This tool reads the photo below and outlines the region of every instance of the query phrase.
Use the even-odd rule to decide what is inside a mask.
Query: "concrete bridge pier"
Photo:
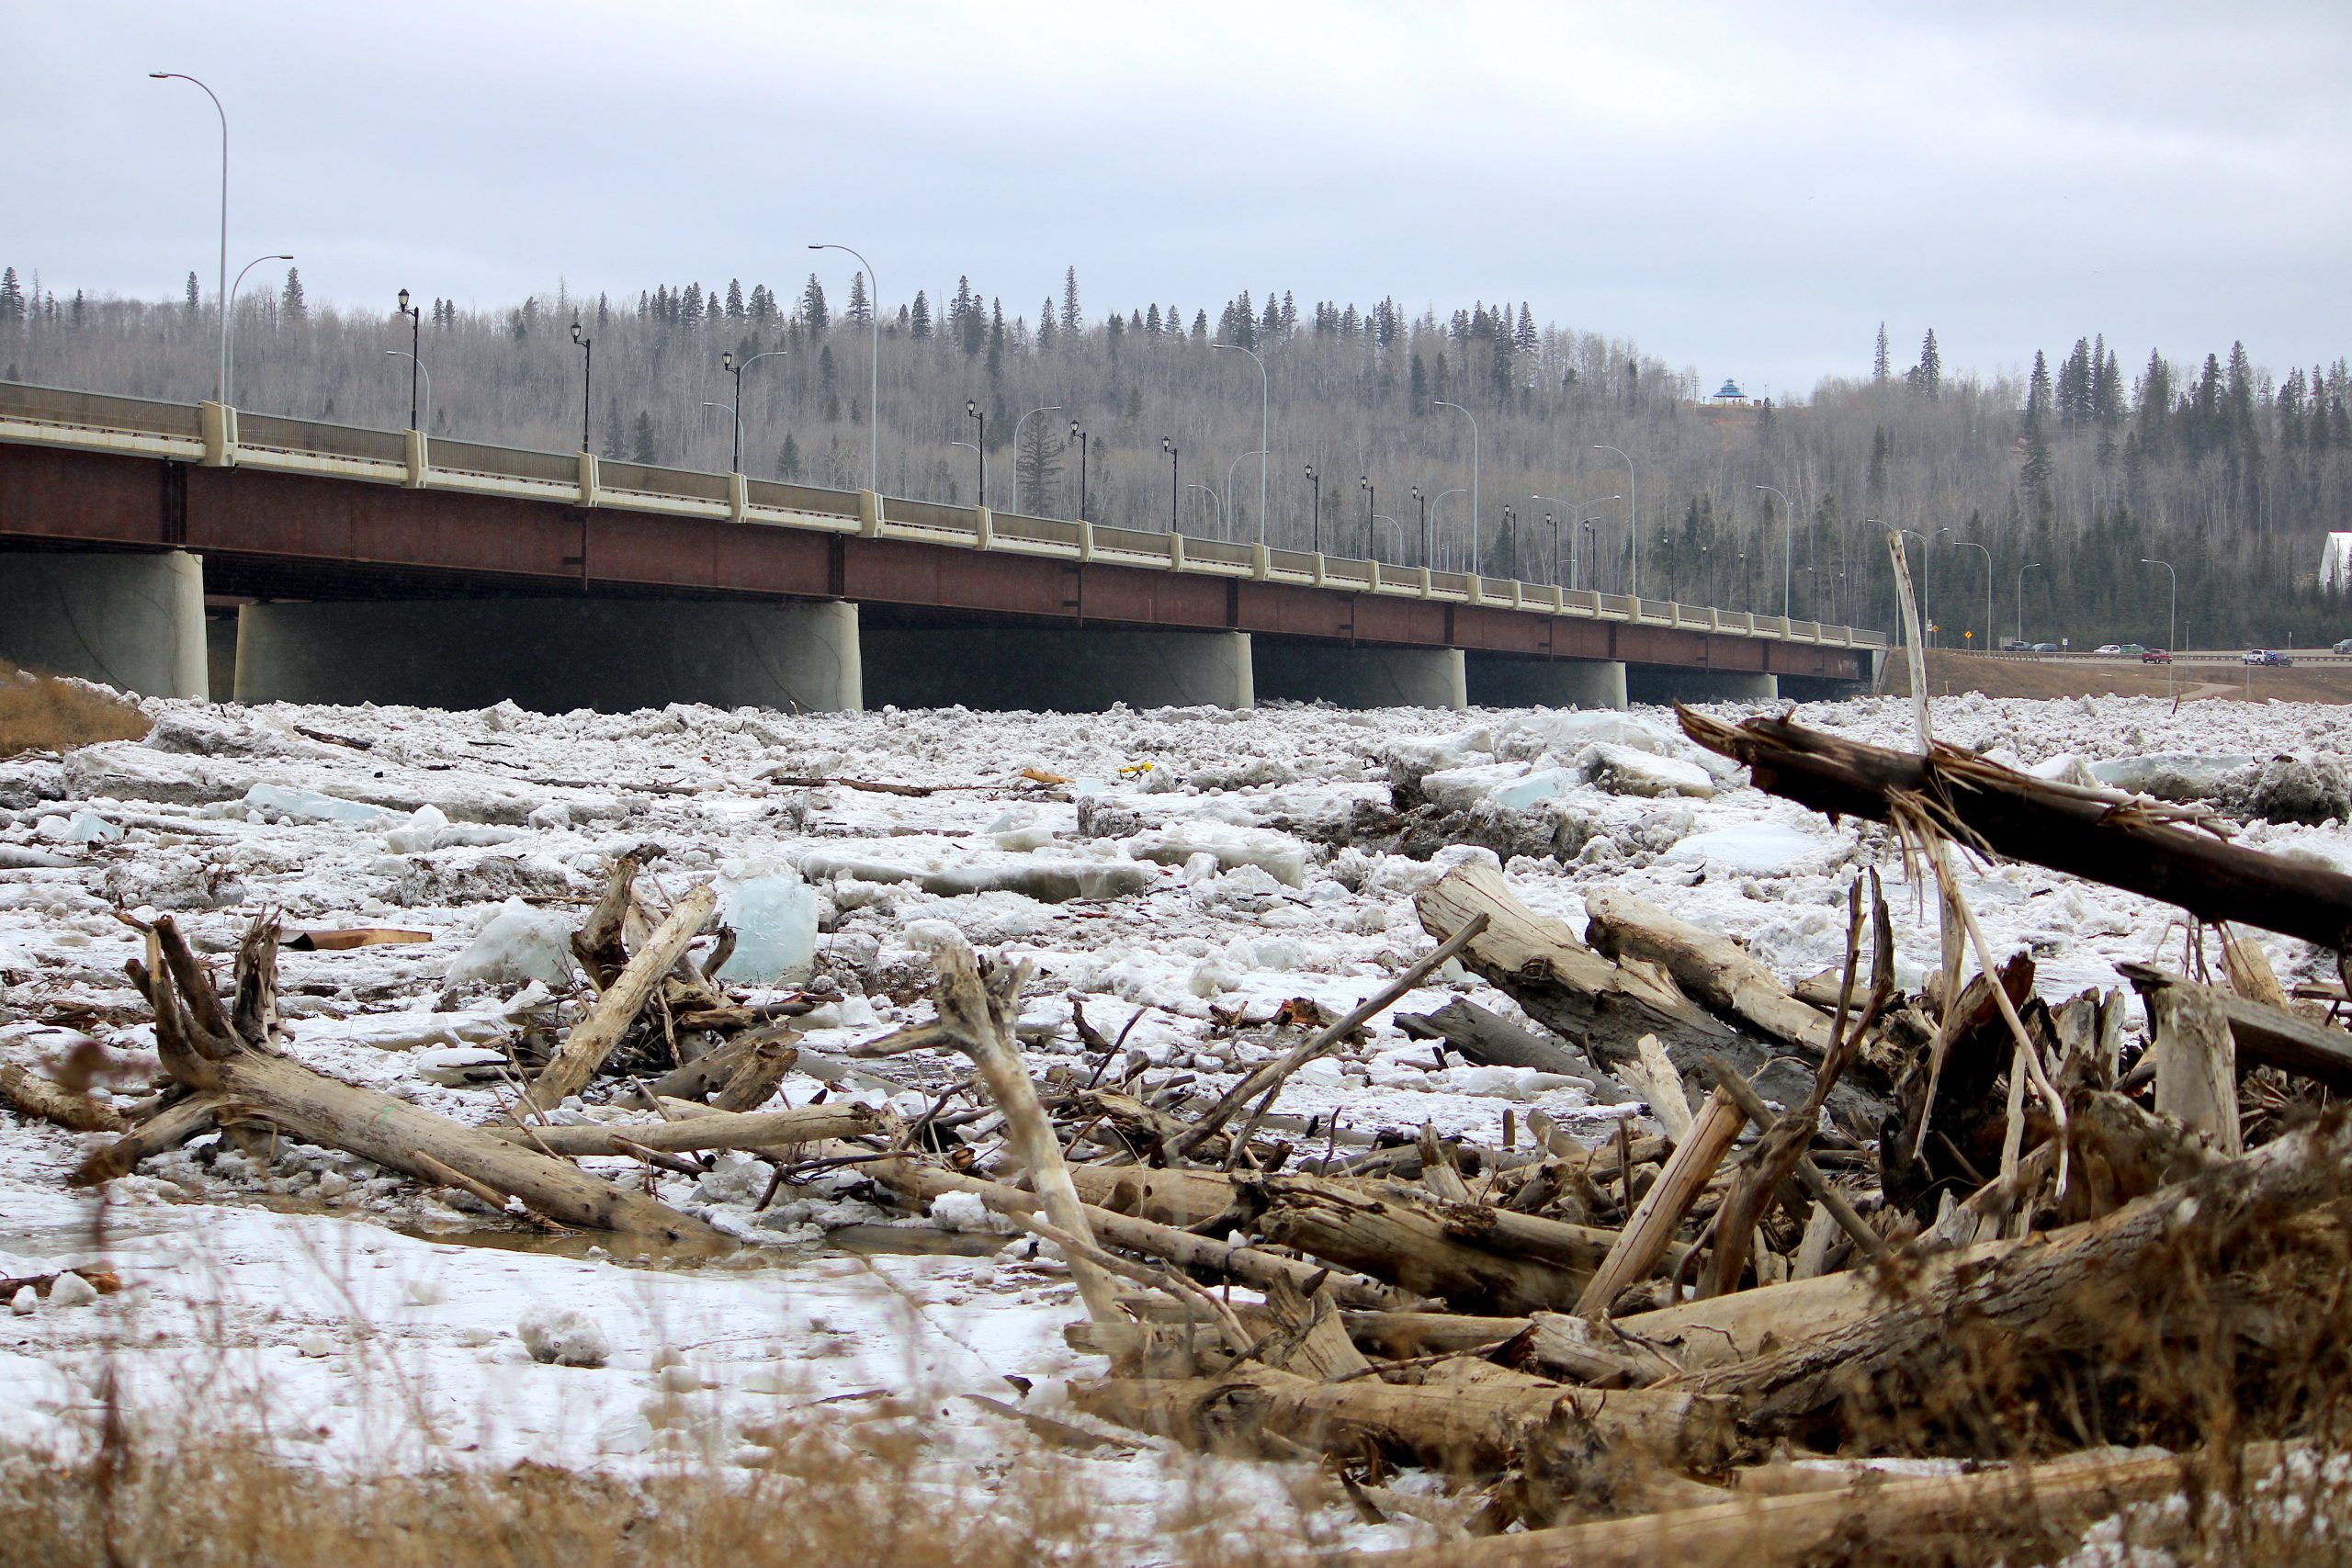
[[[1623,710],[1627,705],[1627,665],[1618,660],[1567,659],[1530,659],[1471,654],[1465,659],[1468,699],[1481,707],[1547,707]]]
[[[1327,702],[1351,709],[1409,706],[1462,709],[1468,705],[1464,653],[1457,649],[1396,648],[1336,643],[1275,642],[1260,639],[1254,658],[1258,694],[1261,699]]]
[[[141,552],[0,550],[0,656],[28,669],[85,679],[146,696],[206,698],[209,694],[205,640],[203,569],[200,558],[184,551]]]
[[[1177,631],[1104,626],[1083,627],[870,626],[862,637],[866,699],[871,706],[938,707],[956,705],[984,711],[1099,712],[1122,702],[1132,708],[1204,705],[1245,709],[1255,705],[1251,636],[1233,631]]]
[[[1632,702],[1654,704],[1735,701],[1770,702],[1779,698],[1777,676],[1766,671],[1634,664],[1627,666],[1627,690]]]
[[[508,598],[419,602],[321,602],[248,604],[239,613],[235,695],[240,702],[377,703],[466,709],[509,700],[536,712],[625,711],[681,702],[792,711],[858,711],[863,705],[858,611],[847,603]]]

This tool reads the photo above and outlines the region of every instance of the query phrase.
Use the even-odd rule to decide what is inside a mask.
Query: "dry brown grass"
[[[1993,658],[1937,649],[1928,654],[1929,690],[1936,696],[1978,692],[1998,697],[2049,699],[2086,695],[2177,695],[2184,700],[2245,699],[2250,689],[2244,666],[2228,663],[2185,663],[2175,666],[2173,681],[2165,668],[2126,661],[2061,659]],[[2254,669],[2250,687],[2253,699],[2352,705],[2352,664],[2300,663],[2285,669]],[[1899,650],[1889,654],[1886,689],[1895,695],[1909,695],[1907,668]]]
[[[141,739],[150,731],[150,722],[133,704],[75,682],[24,671],[6,660],[0,660],[0,759],[29,751],[62,751],[100,741]]]
[[[73,1568],[164,1563],[205,1568],[1010,1568],[1048,1561],[1063,1568],[1112,1568],[1145,1556],[1175,1568],[1308,1562],[1303,1532],[1221,1517],[1214,1495],[1170,1498],[1148,1552],[1138,1552],[1135,1517],[1112,1522],[1109,1509],[1037,1456],[1012,1463],[978,1501],[958,1498],[915,1450],[848,1445],[815,1427],[771,1443],[767,1465],[753,1470],[707,1459],[672,1463],[647,1478],[623,1478],[526,1462],[503,1471],[339,1477],[286,1459],[257,1442],[222,1439],[151,1452],[138,1450],[117,1475],[92,1462],[0,1459],[0,1562]]]

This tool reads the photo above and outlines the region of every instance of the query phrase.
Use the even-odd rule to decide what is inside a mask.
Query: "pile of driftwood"
[[[86,1158],[80,1178],[101,1180],[208,1125],[268,1126],[476,1196],[532,1222],[715,1243],[712,1226],[653,1196],[652,1171],[700,1169],[695,1151],[752,1150],[786,1183],[844,1168],[915,1212],[961,1193],[1054,1246],[1084,1304],[1069,1341],[1110,1363],[1072,1394],[1087,1412],[1211,1448],[1330,1462],[1367,1519],[1415,1514],[1457,1539],[1421,1561],[1617,1562],[1742,1552],[1782,1561],[1888,1531],[1913,1546],[1955,1530],[2067,1529],[2121,1500],[2178,1489],[2194,1457],[2312,1432],[2341,1389],[2352,1131],[2331,1100],[2352,1078],[2352,1032],[2283,988],[2238,923],[2347,950],[2352,879],[2237,848],[2192,814],[2025,777],[1947,748],[1912,756],[1856,745],[1775,718],[1733,727],[1685,713],[1692,739],[1747,765],[1758,785],[1830,812],[1888,822],[1920,886],[1939,888],[1945,962],[1917,993],[1896,984],[1891,911],[1874,873],[1851,886],[1843,967],[1788,987],[1733,943],[1634,897],[1595,891],[1585,932],[1529,910],[1495,870],[1463,865],[1418,897],[1434,949],[1342,1019],[1287,1007],[1266,1037],[1289,1047],[1212,1096],[1186,1075],[1147,1082],[1143,1061],[1073,1011],[1092,1066],[1030,1074],[1016,1025],[1027,970],[940,942],[935,1016],[852,1055],[948,1046],[971,1060],[914,1119],[846,1103],[761,1110],[790,1072],[852,1083],[866,1066],[799,1050],[786,1010],[749,1008],[688,956],[713,917],[707,887],[648,911],[625,860],[574,942],[597,995],[487,1126],[469,1125],[302,1066],[274,1046],[275,926],[247,934],[228,997],[166,919],[130,975],[153,1005],[167,1088],[128,1125],[74,1084],[17,1077],[0,1089],[55,1121],[119,1134]],[[1274,1110],[1284,1083],[1454,959],[1512,997],[1541,1033],[1461,1001],[1405,1025],[1469,1059],[1619,1078],[1647,1100],[1657,1132],[1627,1120],[1589,1145],[1533,1112],[1479,1139],[1351,1128]],[[2024,858],[2173,901],[2221,938],[2222,975],[2135,968],[2149,1039],[2127,1043],[2121,995],[2038,996],[2031,955],[1992,953],[1952,873],[1954,853]],[[1973,1461],[1971,1469],[1890,1481],[1868,1463],[1887,1454]],[[548,1114],[583,1091],[646,1112],[622,1124]],[[1399,1465],[1433,1468],[1458,1483],[1446,1496],[1388,1483]],[[613,1182],[573,1163],[583,1156],[634,1157],[649,1179]]]

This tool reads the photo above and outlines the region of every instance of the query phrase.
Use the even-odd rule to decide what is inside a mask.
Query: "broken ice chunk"
[[[473,941],[453,959],[446,976],[452,983],[475,981],[522,984],[537,980],[554,989],[571,984],[573,962],[571,947],[571,924],[568,917],[537,909],[517,898],[509,898],[481,929]]]
[[[719,883],[724,920],[736,931],[736,943],[718,977],[757,986],[793,985],[808,977],[814,964],[819,911],[817,895],[790,865],[780,862],[759,862],[732,866]]]

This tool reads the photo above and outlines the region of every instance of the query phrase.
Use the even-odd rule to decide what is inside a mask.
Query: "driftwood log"
[[[734,1244],[715,1227],[651,1198],[598,1179],[560,1160],[376,1091],[343,1082],[278,1054],[268,1038],[275,1024],[277,925],[257,919],[238,949],[234,1005],[224,1008],[210,976],[168,916],[151,929],[147,961],[132,960],[127,972],[154,1010],[159,1058],[173,1078],[220,1102],[220,1116],[265,1120],[306,1141],[341,1149],[435,1185],[460,1185],[514,1198],[537,1215],[579,1228],[623,1232],[667,1242],[730,1247]]]
[[[1870,746],[1803,727],[1785,717],[1758,716],[1735,726],[1687,708],[1677,708],[1683,728],[1695,742],[1747,766],[1756,786],[1829,814],[1888,821],[1897,802],[1908,803],[1957,841],[2174,904],[2208,922],[2232,921],[2291,935],[2339,952],[2352,945],[2352,875],[2236,846],[2190,824],[2183,811],[2109,792],[2042,781],[1944,745],[1925,756]]]

